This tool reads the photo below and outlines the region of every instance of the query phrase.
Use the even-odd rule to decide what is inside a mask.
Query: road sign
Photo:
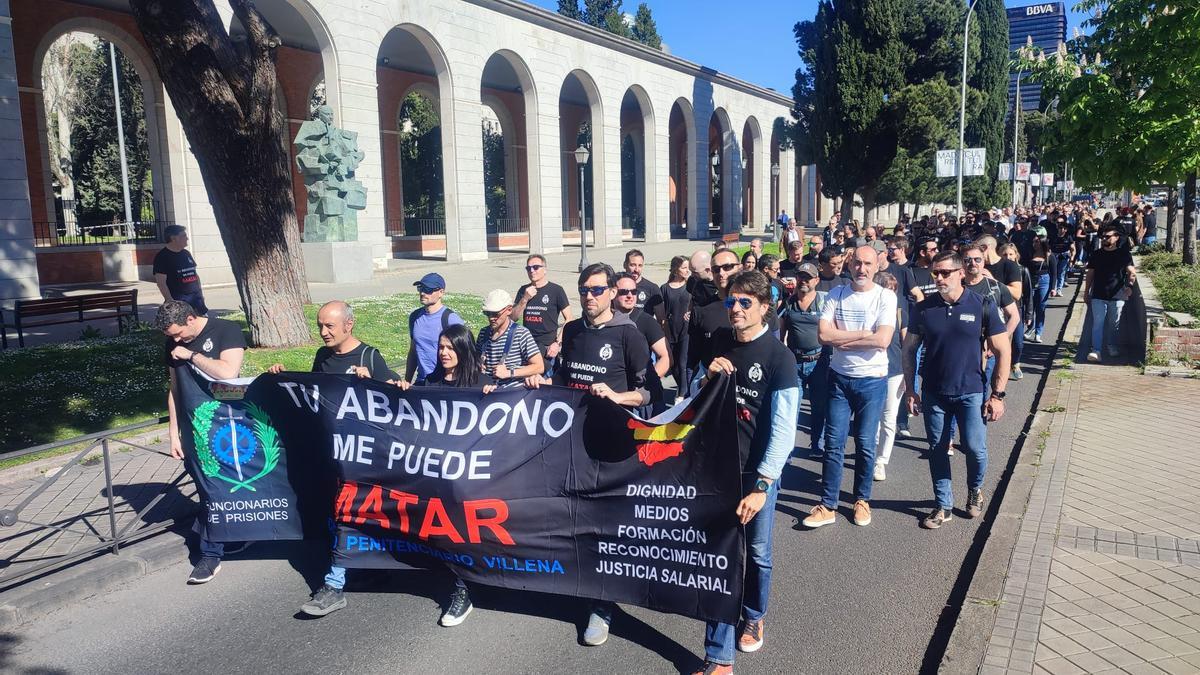
[[[1016,180],[1021,181],[1027,181],[1030,179],[1031,163],[1025,162],[1027,163],[1017,163],[1017,173]]]
[[[1012,163],[999,163],[999,170],[998,181],[1012,181]]]
[[[965,148],[963,152],[963,176],[983,176],[986,163],[986,148]],[[957,176],[957,168],[956,164],[957,150],[939,150],[936,154],[936,175],[940,178],[949,178]]]

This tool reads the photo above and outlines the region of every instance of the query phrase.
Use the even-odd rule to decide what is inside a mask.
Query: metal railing
[[[580,220],[578,216],[569,216],[563,223],[563,231],[576,231],[580,230]],[[589,217],[585,219],[589,231],[593,230],[593,219]]]
[[[400,219],[388,219],[385,233],[389,236],[434,236],[446,234],[446,218],[425,218],[405,217]]]
[[[0,543],[15,537],[29,535],[29,530],[9,535],[6,531],[19,525],[33,525],[34,531],[47,530],[59,534],[73,534],[96,539],[95,543],[81,546],[65,554],[55,555],[30,551],[30,547],[23,547],[13,556],[0,560],[5,570],[20,561],[20,554],[27,553],[39,561],[11,576],[0,577],[0,590],[7,589],[47,572],[104,552],[119,555],[121,546],[133,540],[166,530],[177,525],[181,519],[171,518],[150,525],[143,522],[145,516],[189,476],[183,469],[123,525],[119,528],[112,467],[113,445],[126,446],[135,450],[169,457],[170,453],[140,445],[129,440],[114,438],[117,435],[152,427],[167,421],[166,417],[4,454],[6,459],[30,455],[82,443],[88,443],[58,471],[44,478],[40,485],[15,506],[0,510]],[[41,495],[64,477],[83,465],[96,448],[100,448],[104,475],[104,494],[108,503],[105,509],[87,510],[73,516],[60,514],[55,522],[43,522],[22,516],[22,512]],[[95,526],[88,519],[107,516],[107,528]],[[82,530],[73,527],[77,522],[82,522]]]
[[[59,222],[34,221],[35,247],[54,247],[87,246],[107,244],[143,244],[164,243],[163,229],[174,222],[153,220],[118,223],[111,223],[84,225]]]
[[[500,234],[523,233],[529,231],[529,218],[499,218],[487,221],[487,233],[492,234]]]

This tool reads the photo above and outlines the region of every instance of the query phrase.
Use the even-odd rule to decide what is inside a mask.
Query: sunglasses
[[[486,310],[482,312],[486,318],[491,319],[499,317],[502,313],[502,311],[486,311]]]
[[[528,272],[533,272],[544,268],[544,265],[527,265],[524,269]]]
[[[723,272],[729,272],[741,267],[741,263],[727,263],[729,264],[717,265],[712,265],[710,269],[713,271],[719,270]]]
[[[617,296],[621,297],[632,296],[636,295],[636,289],[617,289]]]
[[[585,297],[589,295],[597,298],[604,294],[610,288],[606,286],[589,286],[591,287],[582,286],[578,288],[580,296]]]
[[[954,272],[962,270],[959,268],[953,268],[951,269],[943,269],[939,270],[937,269],[931,270],[931,274],[935,277],[940,278],[947,278],[951,276]]]
[[[727,309],[731,309],[736,305],[740,305],[743,310],[749,310],[752,304],[752,299],[744,297],[739,298],[729,297],[724,300],[724,304]]]
[[[419,285],[418,288],[419,293],[424,294],[431,294],[442,289],[427,286],[423,285]]]
[[[984,259],[981,257],[963,257],[964,262],[971,263],[982,263]]]

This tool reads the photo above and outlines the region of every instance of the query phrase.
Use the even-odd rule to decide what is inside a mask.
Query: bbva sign
[[[1053,14],[1057,13],[1057,7],[1053,4],[1045,4],[1041,5],[1038,5],[1026,7],[1026,16],[1036,16],[1046,14]]]

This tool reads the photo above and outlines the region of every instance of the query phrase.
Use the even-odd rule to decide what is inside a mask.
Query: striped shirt
[[[493,339],[491,326],[481,329],[477,340],[476,349],[481,356],[485,366],[485,372],[494,377],[496,366],[503,361],[510,372],[529,364],[534,355],[540,354],[539,348],[534,338],[528,329],[510,320],[507,330]],[[495,378],[499,387],[515,386],[522,383],[522,378]]]

